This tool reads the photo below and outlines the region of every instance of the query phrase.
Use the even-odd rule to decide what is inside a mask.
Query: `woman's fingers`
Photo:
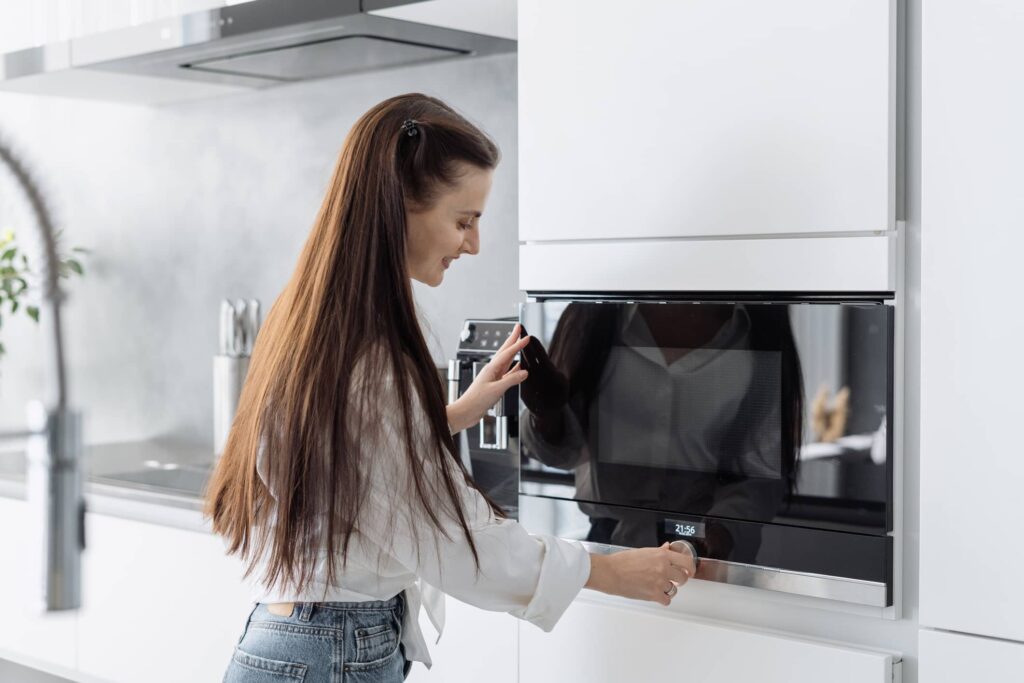
[[[498,369],[499,376],[504,375],[504,371],[508,366],[514,356],[528,344],[530,337],[526,336],[499,350],[492,359],[490,363],[493,367]]]
[[[520,323],[517,323],[510,334],[499,349],[499,352],[504,350],[512,343],[519,338],[521,327]]]
[[[674,568],[679,568],[685,570],[688,576],[691,577],[696,573],[696,563],[692,554],[688,551],[684,552],[670,549],[668,557],[670,565]]]
[[[511,374],[520,370],[521,368],[521,362],[516,362],[516,364],[511,368],[508,371],[504,376],[506,378]]]
[[[679,586],[686,583],[690,577],[690,573],[686,568],[675,566],[671,566],[669,569],[669,579]]]
[[[672,588],[665,588],[666,596],[670,601],[676,595],[679,586],[685,585],[694,573],[693,560],[689,555],[673,551],[669,544],[665,543],[660,548],[665,554],[664,576],[670,584]]]
[[[525,370],[521,369],[521,363],[517,362],[502,378],[502,392],[506,391],[510,388],[519,384],[526,379],[529,373]]]

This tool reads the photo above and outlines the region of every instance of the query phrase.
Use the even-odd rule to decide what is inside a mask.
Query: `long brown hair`
[[[364,503],[366,462],[358,426],[373,423],[373,406],[379,403],[380,382],[388,379],[400,406],[404,438],[418,446],[405,448],[416,502],[440,532],[446,515],[457,520],[479,563],[459,492],[459,478],[476,488],[460,460],[447,422],[443,392],[417,319],[406,263],[406,207],[429,208],[441,192],[457,183],[461,163],[492,170],[500,160],[497,146],[481,131],[440,100],[419,94],[407,94],[383,101],[361,116],[346,138],[324,200],[291,279],[271,309],[257,340],[232,430],[208,488],[206,509],[215,531],[227,538],[229,550],[248,560],[248,574],[265,558],[264,582],[301,591],[311,583],[317,563],[326,554],[327,582],[335,581],[339,553],[343,564]],[[423,483],[424,463],[435,463],[440,476],[436,487]],[[414,433],[416,402],[423,409],[430,433]],[[495,516],[503,516],[499,508],[488,499]]]

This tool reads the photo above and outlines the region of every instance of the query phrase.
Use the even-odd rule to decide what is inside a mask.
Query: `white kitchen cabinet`
[[[87,524],[90,552],[86,560],[83,588],[84,602],[79,619],[79,671],[114,683],[204,681],[220,680],[252,605],[240,578],[241,563],[225,556],[223,542],[213,535],[101,515],[88,515]],[[430,671],[420,664],[415,664],[408,680],[412,683],[469,683],[486,679],[490,683],[516,683],[515,671],[516,619],[506,614],[485,611],[448,598],[445,634],[439,644],[434,646],[428,619],[421,613],[421,621],[431,647],[434,666]],[[169,657],[167,653],[188,653],[188,657]]]
[[[519,0],[519,146],[520,240],[529,241],[699,237],[766,235],[874,233],[895,230],[897,214],[897,0],[687,0],[658,0],[637,4],[594,3],[590,0]]]
[[[585,242],[534,242],[520,246],[520,288],[530,291],[776,291],[887,291],[895,289],[895,235],[850,236],[842,239],[826,238],[695,240],[616,240]]]
[[[76,616],[74,612],[46,613],[41,612],[42,578],[38,569],[41,563],[32,561],[37,554],[41,558],[42,551],[37,541],[30,536],[28,505],[25,501],[0,497],[0,603],[3,607],[3,615],[0,619],[0,658],[53,669],[73,669],[76,661]]]
[[[922,630],[919,635],[918,670],[918,683],[962,683],[966,681],[1020,681],[1024,670],[1024,644],[1013,643],[959,634]]]
[[[517,35],[516,26],[516,0],[424,0],[419,2],[376,10],[371,9],[370,13],[408,21],[515,40]],[[371,0],[362,6],[371,8],[379,2],[389,5],[389,0]]]
[[[579,601],[573,604],[550,634],[526,624],[519,626],[519,680],[531,683],[562,683],[566,681],[587,681],[591,683],[676,680],[692,683],[730,683],[734,681],[754,681],[766,683],[892,683],[898,658],[890,653],[860,649],[725,626],[721,624]]]
[[[482,681],[489,683],[516,683],[521,680],[516,674],[517,619],[505,613],[488,612],[448,597],[446,601],[446,621],[444,634],[439,644],[434,644],[433,630],[423,612],[421,616],[421,625],[431,650],[433,664],[430,670],[418,663],[414,665],[407,680],[411,683],[476,683]]]
[[[242,565],[238,560],[225,556],[223,541],[214,535],[95,514],[87,515],[87,538],[89,546],[83,565],[83,606],[79,614],[79,652],[78,667],[81,673],[116,683],[180,683],[184,681],[220,681],[252,607],[247,590],[240,578]]]
[[[0,546],[5,549],[0,567],[0,603],[5,607],[5,618],[0,620],[0,657],[61,674],[69,679],[115,683],[173,683],[220,680],[252,606],[249,594],[241,579],[242,563],[225,555],[222,540],[206,532],[94,513],[86,515],[88,549],[83,556],[82,608],[76,613],[44,615],[35,606],[39,577],[25,560],[35,549],[27,534],[25,502],[0,497]],[[431,671],[416,663],[408,680],[414,683],[516,682],[517,620],[506,614],[485,611],[448,598],[445,635],[436,646],[425,613],[420,616],[435,661]],[[162,508],[133,503],[133,514],[142,517],[139,509],[153,507],[153,515],[168,514]]]
[[[0,54],[7,52],[144,23],[180,14],[220,7],[229,4],[224,0],[106,0],[100,3],[93,0],[36,0],[32,2],[0,2]]]
[[[1024,249],[1024,195],[1021,191],[1020,159],[1024,158],[1024,91],[1021,87],[1020,65],[1024,60],[1024,5],[1014,0],[927,0],[922,9],[922,46],[921,371],[921,437],[920,624],[924,626],[1024,641],[1024,583],[1021,579],[1024,553],[1020,532],[1022,482],[1020,381],[1024,374],[1024,356],[1018,347],[1024,337],[1024,318],[1016,306],[1022,282],[1020,256]]]

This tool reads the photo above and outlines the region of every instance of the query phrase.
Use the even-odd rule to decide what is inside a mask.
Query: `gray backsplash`
[[[463,318],[512,315],[521,296],[517,289],[516,57],[503,55],[299,84],[213,100],[156,108],[0,94],[0,133],[20,151],[40,178],[69,244],[91,248],[86,278],[72,283],[67,319],[71,396],[85,414],[86,441],[101,442],[166,437],[196,442],[212,441],[211,357],[216,351],[219,301],[225,297],[258,297],[268,309],[289,275],[315,215],[344,137],[359,115],[382,98],[417,90],[445,99],[492,135],[504,153],[481,228],[481,254],[454,264],[440,288],[414,286],[427,337],[439,365],[453,353]],[[10,352],[0,363],[0,427],[22,427],[25,401],[42,393],[42,336],[30,321],[6,316],[1,338]],[[8,176],[0,174],[0,225],[30,231],[25,207]]]

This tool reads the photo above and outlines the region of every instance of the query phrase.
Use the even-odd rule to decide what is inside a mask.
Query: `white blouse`
[[[451,516],[444,514],[437,463],[423,457],[423,484],[448,537],[437,532],[415,495],[406,449],[423,444],[403,437],[400,405],[392,377],[387,377],[376,392],[374,424],[363,424],[359,432],[366,467],[365,504],[350,543],[346,565],[338,561],[334,584],[326,583],[326,563],[321,560],[312,583],[300,593],[285,587],[267,586],[262,582],[265,565],[259,563],[253,573],[252,595],[255,602],[353,602],[389,599],[405,590],[407,606],[401,635],[407,659],[432,664],[418,620],[421,605],[440,636],[444,626],[444,594],[487,610],[505,612],[550,631],[589,578],[590,557],[581,544],[549,536],[532,535],[515,521],[496,519],[482,496],[463,482],[461,474],[455,472],[468,524],[479,555],[479,571],[463,530]],[[411,397],[414,430],[425,442],[429,424],[415,391]],[[264,482],[267,463],[274,453],[261,453],[256,467]]]

